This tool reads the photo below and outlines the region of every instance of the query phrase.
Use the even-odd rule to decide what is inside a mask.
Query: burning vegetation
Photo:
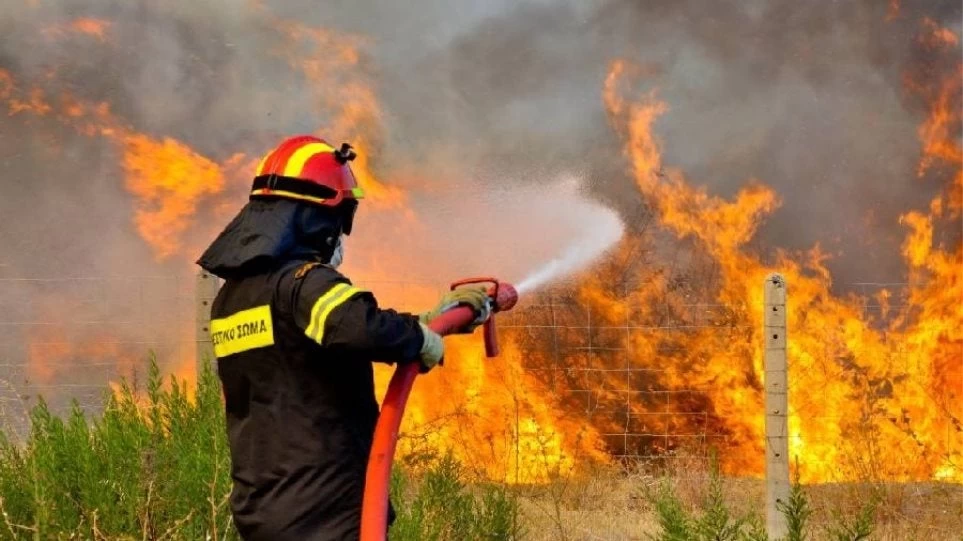
[[[903,228],[899,249],[905,284],[887,285],[868,296],[839,287],[830,268],[836,251],[817,244],[801,250],[761,243],[760,230],[790,202],[775,180],[748,178],[727,197],[676,165],[656,123],[672,123],[675,97],[659,88],[659,68],[611,54],[596,85],[596,103],[621,154],[612,160],[622,171],[605,170],[600,197],[623,199],[628,232],[612,250],[571,284],[537,292],[515,318],[500,359],[486,360],[481,345],[467,338],[451,338],[445,368],[419,380],[406,413],[402,454],[443,447],[490,478],[524,482],[613,457],[668,456],[719,447],[726,473],[759,476],[763,470],[762,282],[769,272],[782,272],[789,284],[790,448],[803,482],[860,479],[963,481],[963,176],[961,136],[961,65],[958,32],[927,16],[912,20],[915,9],[884,1],[875,25],[912,25],[913,37],[898,92],[920,120],[905,129],[916,138],[914,167],[902,172],[907,181],[938,188],[926,206],[901,208],[896,218]],[[230,119],[239,107],[274,116],[236,133],[211,133],[181,118],[175,125],[151,116],[146,96],[115,103],[114,90],[91,70],[55,56],[47,63],[16,62],[0,53],[0,123],[32,135],[30,155],[35,162],[56,159],[70,165],[75,145],[96,141],[96,160],[76,159],[124,194],[112,198],[127,205],[126,225],[149,247],[150,263],[165,272],[188,274],[200,248],[240,205],[258,159],[280,134],[302,130],[351,141],[360,151],[353,166],[367,195],[347,251],[347,275],[373,288],[383,304],[419,309],[436,296],[444,277],[457,278],[466,268],[455,261],[467,251],[432,222],[436,209],[418,202],[445,196],[444,178],[416,178],[414,162],[434,164],[439,158],[421,148],[397,151],[399,135],[389,129],[367,38],[280,17],[258,5],[241,26],[257,38],[248,43],[223,45],[223,58],[250,57],[252,68],[237,59],[227,69],[216,61],[179,58],[205,92],[234,78],[258,83],[219,102],[216,92],[200,101]],[[36,12],[41,31],[21,41],[63,53],[67,46],[96,55],[113,55],[151,21],[177,35],[187,23],[173,7],[171,12],[64,19],[61,13]],[[112,357],[129,372],[131,353],[118,347],[97,348],[119,330],[104,329],[41,347],[52,340],[30,335],[29,375],[55,383],[61,366],[83,356]],[[172,371],[190,378],[195,363],[189,351],[171,351],[165,361]],[[295,81],[289,103],[267,108],[261,101],[290,96],[259,80]],[[6,157],[8,185],[30,174],[31,162],[9,167],[14,157]],[[191,338],[194,324],[187,319],[165,331]],[[387,368],[377,373],[382,390],[391,374]],[[529,224],[527,235],[540,236],[539,224]],[[441,175],[459,166],[440,164]],[[451,250],[428,251],[433,242]],[[146,264],[126,257],[125,265]]]
[[[883,321],[873,321],[866,312],[867,298],[833,295],[832,278],[819,247],[803,254],[781,254],[769,265],[745,248],[763,219],[780,205],[778,194],[760,182],[750,182],[729,201],[694,187],[681,170],[663,167],[659,142],[652,132],[653,121],[668,108],[653,92],[634,102],[626,102],[617,87],[625,78],[626,64],[614,62],[603,96],[614,127],[622,133],[633,177],[657,214],[660,224],[681,239],[691,238],[710,257],[708,287],[727,312],[711,315],[709,326],[686,334],[674,354],[666,354],[666,336],[642,336],[632,342],[637,361],[653,372],[645,387],[664,392],[697,389],[708,416],[682,432],[721,434],[729,449],[723,461],[733,473],[759,473],[763,468],[762,363],[762,280],[770,272],[782,272],[790,285],[789,326],[791,455],[798,457],[801,479],[811,481],[860,478],[961,480],[963,453],[963,336],[960,331],[963,320],[963,250],[955,233],[947,244],[934,240],[934,220],[959,220],[958,194],[961,188],[959,68],[943,79],[910,86],[938,97],[919,131],[923,148],[919,171],[938,166],[946,170],[945,190],[924,210],[906,211],[900,219],[908,227],[902,250],[910,273],[905,302],[896,307],[887,305],[894,292],[882,289]],[[665,286],[664,281],[643,279],[628,294],[634,306],[685,306],[688,291]],[[624,302],[625,292],[598,291],[596,286],[581,291],[584,301],[599,307],[598,315],[618,323],[624,316],[607,304]],[[641,322],[659,326],[659,314],[642,314]],[[641,400],[635,405],[640,416],[652,412],[653,407]],[[953,42],[945,29],[937,30],[942,42]],[[681,416],[671,422],[685,424],[690,417]],[[923,29],[933,33],[930,22]]]

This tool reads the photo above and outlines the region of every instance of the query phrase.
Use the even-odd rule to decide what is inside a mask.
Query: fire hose
[[[398,366],[389,384],[375,430],[367,468],[362,510],[360,540],[365,541],[382,541],[386,540],[391,469],[401,422],[406,404],[419,369],[417,362]],[[490,315],[483,325],[484,342],[487,357],[498,356],[497,334],[494,319],[494,313],[510,310],[516,304],[518,297],[515,287],[491,278],[473,278],[452,283],[451,289],[470,284],[487,284],[489,288]],[[444,312],[429,323],[429,328],[442,336],[458,332],[472,324],[478,316],[471,307],[457,306]]]

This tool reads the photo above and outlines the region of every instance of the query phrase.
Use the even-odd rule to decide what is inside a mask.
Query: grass
[[[0,508],[3,518],[0,531],[1,538],[70,539],[209,539],[222,540],[235,538],[226,501],[230,489],[229,462],[219,386],[212,371],[203,374],[194,400],[189,400],[186,387],[172,380],[165,388],[156,365],[152,364],[145,395],[140,398],[135,389],[123,383],[119,391],[108,395],[102,414],[90,420],[76,404],[64,419],[53,414],[42,399],[30,412],[30,431],[27,443],[20,446],[0,432]]]
[[[192,400],[183,384],[172,379],[164,383],[156,364],[152,363],[144,394],[126,384],[106,396],[102,414],[89,418],[76,404],[64,418],[54,415],[43,399],[29,412],[30,430],[26,442],[20,443],[0,430],[0,539],[186,540],[207,539],[218,541],[237,539],[229,511],[230,466],[219,382],[210,368],[201,375]],[[442,456],[433,460],[415,476],[396,471],[392,482],[395,501],[404,501],[392,531],[392,540],[490,539],[514,539],[522,537],[517,498],[503,485],[467,483],[464,469],[451,458]]]
[[[183,383],[163,379],[153,363],[144,390],[125,385],[107,395],[101,413],[91,417],[76,406],[64,416],[55,415],[42,399],[29,413],[30,429],[25,438],[0,430],[0,539],[237,540],[229,512],[230,470],[219,382],[211,369],[201,374],[191,399]],[[593,539],[759,541],[766,540],[761,513],[764,487],[761,480],[721,477],[713,462],[684,457],[674,460],[661,459],[657,470],[641,462],[631,467],[600,466],[583,473],[532,486],[494,484],[478,478],[448,455],[438,454],[399,463],[391,483],[398,516],[391,532],[392,540],[520,539],[585,540]],[[790,540],[963,539],[963,486],[933,483],[901,484],[866,483],[795,487],[784,511],[790,522]]]
[[[393,477],[394,501],[403,502],[391,531],[391,540],[434,541],[457,539],[490,540],[519,539],[525,536],[521,521],[517,496],[502,485],[485,484],[470,486],[466,481],[464,468],[447,455],[436,462],[413,483],[407,476],[400,474]]]

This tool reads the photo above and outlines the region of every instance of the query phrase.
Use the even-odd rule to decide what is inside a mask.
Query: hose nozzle
[[[492,308],[492,314],[509,310],[517,304],[518,296],[516,288],[507,282],[501,282],[497,279],[484,277],[486,278],[472,278],[460,280],[452,283],[451,288],[453,290],[461,286],[475,284],[488,284],[488,295],[491,300]],[[494,318],[490,316],[484,323],[484,338],[487,357],[497,357],[499,352],[496,328]]]

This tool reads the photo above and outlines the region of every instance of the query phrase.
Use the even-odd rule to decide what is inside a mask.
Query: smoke
[[[902,280],[900,212],[924,207],[944,181],[936,172],[918,179],[920,102],[907,97],[901,76],[920,61],[917,37],[923,16],[960,33],[961,8],[954,1],[893,3],[866,0],[839,2],[556,0],[453,2],[426,0],[394,4],[368,0],[326,2],[322,10],[313,0],[187,1],[66,0],[43,2],[5,0],[0,6],[0,64],[21,86],[41,88],[49,100],[64,93],[94,103],[109,102],[111,112],[137,132],[180,140],[218,164],[238,153],[257,157],[284,136],[335,124],[341,92],[359,83],[374,85],[380,105],[370,137],[376,175],[387,183],[405,186],[425,227],[391,245],[395,274],[414,256],[465,260],[419,278],[438,281],[443,273],[490,268],[518,277],[562,253],[575,234],[566,213],[538,214],[556,178],[574,173],[591,197],[617,209],[629,231],[638,227],[644,204],[627,173],[619,139],[607,122],[599,91],[611,59],[626,58],[645,69],[642,92],[655,91],[670,109],[656,124],[667,164],[680,166],[712,193],[730,195],[750,177],[772,185],[784,203],[758,233],[753,247],[764,255],[776,248],[807,248],[819,242],[834,258],[829,264],[838,284]],[[0,116],[0,160],[4,192],[0,199],[0,277],[157,274],[186,270],[195,253],[160,262],[132,229],[134,203],[124,189],[120,150],[105,139],[77,134],[52,117],[22,114]],[[189,232],[199,246],[227,221],[224,204],[241,204],[248,177],[229,178],[224,200],[201,202]],[[348,245],[348,261],[384,243],[390,220],[371,217],[359,214],[360,237]],[[526,245],[509,254],[497,251],[514,231],[538,231],[539,252]],[[70,29],[78,17],[107,21],[101,37]],[[315,62],[323,84],[293,66],[294,62]],[[344,43],[356,48],[360,55],[351,62],[335,62]],[[582,194],[558,200],[560,210],[584,203]],[[310,39],[291,31],[293,26],[320,30]],[[448,227],[452,209],[469,216]],[[543,222],[526,224],[520,219],[530,210]]]
[[[333,40],[357,40],[368,55],[358,66],[376,83],[383,106],[384,150],[377,171],[390,181],[398,168],[416,169],[425,182],[440,184],[478,172],[519,182],[567,171],[581,171],[597,196],[632,218],[641,202],[626,177],[618,143],[604,116],[598,90],[609,60],[621,56],[645,65],[650,75],[647,81],[671,107],[656,128],[665,141],[666,159],[718,193],[731,194],[750,177],[773,185],[785,203],[757,238],[759,247],[803,248],[819,242],[836,256],[840,282],[895,279],[902,274],[895,256],[902,231],[896,216],[908,207],[922,207],[939,188],[931,178],[918,181],[911,175],[919,150],[914,128],[921,114],[906,98],[901,83],[923,15],[957,31],[961,12],[956,2],[903,2],[894,16],[886,2],[793,2],[557,1],[449,3],[424,0],[399,6],[370,1],[328,2],[323,10],[308,2],[119,2],[115,0],[66,1],[22,4],[10,1],[0,8],[0,65],[26,81],[59,87],[93,101],[109,101],[117,114],[145,133],[175,137],[217,160],[236,152],[260,153],[284,134],[312,130],[328,121],[309,82],[293,73],[274,52],[283,49],[306,58],[324,53],[280,35],[275,21],[282,18],[332,30]],[[77,171],[110,173],[111,152],[89,148],[62,161],[64,169],[36,174],[32,181],[56,191]],[[106,42],[69,36],[42,40],[43,30],[79,17],[110,20]],[[23,138],[4,133],[6,154],[22,156]],[[122,194],[117,190],[89,189],[101,202]],[[18,119],[5,119],[4,132],[24,133]],[[121,201],[108,201],[120,223],[126,210]],[[27,168],[36,171],[43,160],[34,158]],[[43,132],[43,126],[32,126],[27,133]]]
[[[939,175],[917,180],[913,172],[920,153],[915,129],[924,111],[904,91],[903,74],[916,63],[917,37],[923,17],[959,32],[961,7],[955,2],[903,2],[895,13],[887,2],[642,2],[636,1],[580,2],[523,2],[510,7],[497,7],[457,32],[436,20],[400,25],[405,31],[393,31],[363,2],[324,19],[326,23],[348,20],[355,31],[376,36],[389,34],[382,46],[393,60],[381,72],[385,109],[393,113],[394,148],[429,165],[455,155],[468,171],[490,168],[513,171],[509,178],[526,179],[532,170],[580,170],[592,181],[596,195],[632,218],[641,202],[625,176],[620,147],[602,113],[599,87],[610,59],[622,56],[645,67],[648,84],[671,109],[657,124],[668,164],[682,167],[696,183],[707,184],[711,192],[729,196],[752,177],[775,187],[784,204],[759,233],[755,247],[764,253],[775,247],[803,249],[818,243],[834,258],[829,264],[841,287],[864,281],[899,282],[905,274],[897,252],[904,233],[897,216],[909,208],[923,208],[942,187]]]

